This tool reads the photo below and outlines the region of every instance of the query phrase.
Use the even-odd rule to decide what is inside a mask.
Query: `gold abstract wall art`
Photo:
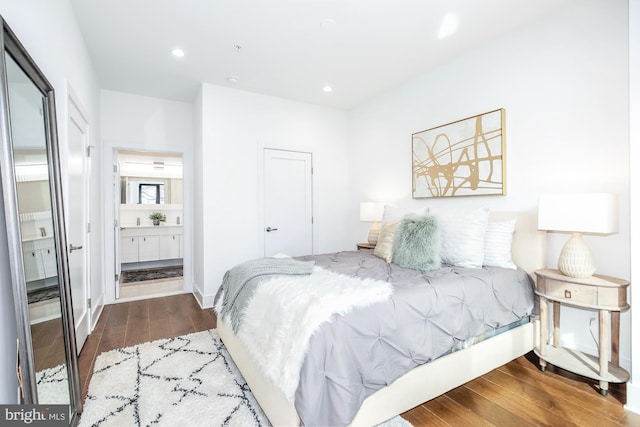
[[[505,164],[505,109],[499,109],[412,134],[412,148],[413,164],[412,168],[413,198],[423,198],[486,195],[506,195]]]

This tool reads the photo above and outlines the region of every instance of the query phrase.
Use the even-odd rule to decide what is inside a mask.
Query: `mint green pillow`
[[[401,222],[396,233],[393,249],[393,262],[403,267],[424,271],[428,271],[437,269],[441,267],[440,248],[440,232],[437,218],[434,216],[407,216]]]

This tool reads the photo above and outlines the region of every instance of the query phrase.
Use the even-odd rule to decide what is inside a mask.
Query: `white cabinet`
[[[138,262],[138,236],[127,236],[125,237],[121,237],[120,252],[121,263],[125,263]]]
[[[122,263],[143,262],[182,258],[182,226],[164,226],[148,227],[142,226],[140,227],[126,227],[122,229],[121,234],[120,257]]]
[[[160,256],[160,236],[140,236],[138,239],[139,248],[138,246],[138,261],[142,262],[147,261],[153,261],[161,259]]]
[[[25,278],[27,282],[44,279],[57,276],[57,260],[52,236],[47,238],[28,240],[23,242],[23,257],[25,272]]]
[[[160,236],[159,247],[159,259],[172,259],[181,258],[181,235],[177,234],[171,234],[173,235]]]
[[[25,271],[25,280],[28,282],[44,278],[44,270],[39,251],[33,250],[27,250],[23,252],[24,265]]]
[[[52,245],[51,247],[41,250],[40,253],[41,254],[45,278],[53,277],[57,276],[57,259],[55,249]]]

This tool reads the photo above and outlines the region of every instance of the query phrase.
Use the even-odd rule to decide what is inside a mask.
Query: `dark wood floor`
[[[61,364],[66,363],[65,348],[63,333],[62,321],[61,317],[31,325],[31,331],[33,347],[35,369],[38,371],[54,367]]]
[[[610,396],[603,397],[596,390],[597,383],[550,366],[544,374],[537,367],[537,357],[531,353],[407,412],[401,415],[415,426],[571,426],[640,426],[640,416],[624,410],[625,385],[611,385]],[[167,338],[209,329],[215,327],[215,318],[211,310],[202,310],[191,294],[173,296],[118,304],[105,307],[96,329],[89,337],[80,355],[79,363],[84,396],[88,387],[95,359],[101,352],[162,338]]]
[[[168,338],[215,328],[216,324],[212,310],[202,310],[191,293],[166,297],[121,303],[105,306],[95,329],[86,340],[79,357],[79,367],[82,387],[83,399],[86,394],[96,357],[103,352],[159,339]]]

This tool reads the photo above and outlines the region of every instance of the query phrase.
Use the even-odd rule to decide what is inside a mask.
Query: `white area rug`
[[[170,339],[166,339],[115,350],[101,354],[97,359],[79,426],[172,426],[230,426],[249,427],[270,425],[214,329]],[[386,422],[384,427],[402,427],[412,425],[399,417]]]
[[[39,402],[45,404],[69,404],[70,391],[67,379],[67,371],[65,363],[55,367],[36,372],[36,379]]]

